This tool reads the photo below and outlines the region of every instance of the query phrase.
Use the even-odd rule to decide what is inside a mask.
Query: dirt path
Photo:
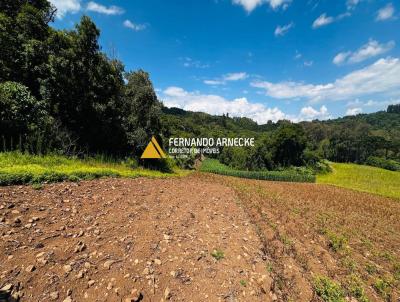
[[[279,293],[272,292],[273,282],[267,266],[262,243],[244,210],[237,203],[237,197],[233,190],[221,184],[206,182],[196,176],[181,179],[107,179],[78,183],[65,183],[46,185],[39,191],[26,186],[0,188],[0,285],[3,298],[10,295],[21,301],[242,301],[269,301],[282,299]]]

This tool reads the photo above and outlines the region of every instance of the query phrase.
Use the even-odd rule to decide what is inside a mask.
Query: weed
[[[211,256],[215,258],[218,261],[224,258],[225,258],[224,252],[221,250],[214,250],[211,254]]]
[[[314,289],[316,293],[323,301],[328,302],[344,302],[345,300],[345,296],[341,286],[327,277],[321,276],[319,276],[314,279]]]
[[[386,300],[390,300],[391,292],[391,281],[388,279],[384,277],[382,278],[377,278],[373,286],[374,287],[376,292],[384,299]]]
[[[41,190],[43,187],[44,186],[40,183],[33,183],[32,186],[33,189],[36,190]]]
[[[395,279],[400,281],[400,262],[398,262],[393,265],[393,269],[394,277]]]
[[[271,263],[267,263],[266,265],[266,269],[270,274],[273,270],[273,267]]]
[[[333,251],[338,252],[343,251],[347,248],[348,240],[345,236],[339,235],[329,231],[327,231],[326,235],[327,235],[329,242],[329,246]]]
[[[347,278],[346,283],[346,288],[349,295],[357,299],[357,301],[362,302],[368,302],[369,300],[365,293],[364,286],[363,282],[362,281],[359,276],[355,274],[352,274]]]
[[[371,275],[377,273],[378,270],[375,264],[371,263],[369,263],[365,266],[367,267],[365,268],[367,272]]]
[[[244,286],[242,287],[247,287],[247,282],[244,280],[240,280],[240,285]]]

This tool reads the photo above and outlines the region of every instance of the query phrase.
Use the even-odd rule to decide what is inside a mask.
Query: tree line
[[[73,30],[56,30],[49,25],[54,19],[56,9],[46,0],[1,0],[0,5],[0,82],[0,131],[1,147],[2,151],[18,149],[35,153],[57,152],[71,154],[84,154],[103,153],[117,155],[131,154],[138,155],[152,135],[158,135],[161,128],[160,122],[161,104],[158,100],[148,74],[142,70],[130,72],[125,72],[123,64],[119,61],[108,57],[102,52],[98,42],[100,31],[88,16],[84,16]]]

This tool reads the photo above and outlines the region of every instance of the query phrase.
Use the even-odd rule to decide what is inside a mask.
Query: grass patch
[[[38,184],[63,181],[70,181],[89,180],[104,177],[124,177],[128,178],[145,177],[163,177],[185,175],[187,171],[177,170],[173,173],[167,173],[139,168],[133,169],[126,163],[103,158],[88,158],[84,159],[70,158],[64,156],[54,155],[39,156],[35,155],[24,154],[17,152],[9,152],[5,153],[0,153],[0,186],[8,185],[33,184],[35,189],[41,189]]]
[[[391,294],[391,281],[385,278],[377,278],[373,286],[376,292],[386,301],[390,300]]]
[[[326,233],[327,239],[328,237],[329,246],[333,251],[338,252],[344,251],[347,249],[348,241],[347,237],[343,236],[344,235],[339,235],[330,231],[327,231]]]
[[[314,289],[316,293],[323,301],[328,302],[346,302],[344,292],[340,285],[327,277],[321,276],[319,276],[314,279]]]
[[[221,163],[215,159],[207,159],[203,161],[200,170],[203,172],[205,172],[235,177],[262,180],[278,181],[293,182],[315,182],[316,180],[315,175],[312,175],[289,170],[287,171],[248,171],[236,170],[225,165]]]
[[[211,254],[211,256],[215,258],[217,261],[221,260],[225,258],[224,252],[221,250],[214,250]]]
[[[400,179],[400,172],[396,172],[374,167],[354,164],[330,163],[333,169],[332,173],[317,176],[317,183],[330,184],[342,187],[389,197],[400,199],[400,191],[399,187]]]

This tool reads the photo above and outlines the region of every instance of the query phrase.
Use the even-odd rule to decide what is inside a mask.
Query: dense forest
[[[142,70],[126,71],[122,61],[107,57],[98,43],[100,31],[89,17],[83,16],[73,30],[57,30],[50,26],[57,10],[46,0],[1,0],[0,8],[0,151],[18,150],[35,154],[55,153],[78,156],[105,154],[118,158],[138,158],[153,135],[157,136],[162,145],[171,136],[200,137],[256,137],[256,148],[225,148],[218,157],[220,161],[238,169],[255,170],[273,170],[293,166],[308,166],[318,169],[324,169],[323,159],[342,162],[368,163],[396,170],[400,159],[400,105],[390,105],[387,111],[341,118],[337,120],[305,122],[297,124],[286,121],[261,125],[247,118],[220,116],[185,111],[177,108],[165,108],[157,97],[148,73]]]

